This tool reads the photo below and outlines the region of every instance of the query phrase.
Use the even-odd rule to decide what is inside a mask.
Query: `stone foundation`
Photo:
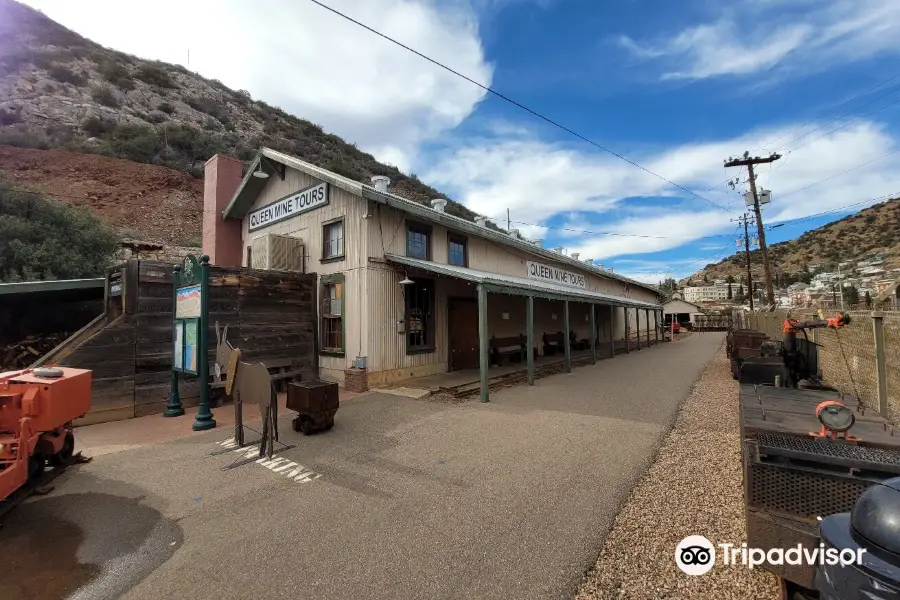
[[[351,368],[344,370],[344,389],[350,392],[364,392],[368,391],[368,382],[367,369]]]

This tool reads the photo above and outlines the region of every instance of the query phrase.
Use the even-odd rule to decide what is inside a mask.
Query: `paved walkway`
[[[226,470],[239,456],[221,443],[229,436],[223,429],[162,444],[107,454],[64,475],[53,494],[29,501],[11,514],[3,536],[20,547],[36,549],[47,534],[41,554],[16,558],[7,571],[17,578],[2,585],[13,586],[54,563],[56,580],[81,591],[74,598],[276,598],[570,598],[586,569],[594,562],[619,506],[639,479],[696,378],[722,341],[723,334],[707,334],[629,354],[493,394],[491,403],[442,403],[373,393],[342,406],[332,431],[306,438],[290,431],[285,413],[280,438],[295,447],[280,452],[273,463],[252,463]]]

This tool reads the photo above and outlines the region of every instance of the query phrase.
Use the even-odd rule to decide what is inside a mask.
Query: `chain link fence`
[[[879,405],[877,377],[875,338],[872,310],[846,311],[852,319],[850,324],[838,330],[824,328],[812,330],[807,333],[810,340],[818,345],[818,363],[822,378],[828,384],[848,394],[856,396],[867,406],[877,410]],[[892,423],[900,425],[900,311],[883,312],[884,349],[886,370],[888,418]],[[780,310],[764,313],[750,313],[735,310],[734,320],[735,328],[753,329],[765,333],[775,340],[782,340],[782,324],[787,317],[803,321],[818,319],[819,315],[810,308],[792,311]]]

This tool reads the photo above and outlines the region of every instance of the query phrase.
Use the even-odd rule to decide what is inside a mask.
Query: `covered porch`
[[[477,384],[482,402],[488,402],[492,380],[522,373],[527,385],[533,385],[538,369],[557,365],[569,373],[574,364],[592,363],[620,352],[629,352],[662,340],[662,309],[660,305],[545,281],[504,275],[395,255],[386,255],[388,262],[401,267],[410,274],[426,274],[463,282],[472,297],[449,297],[466,307],[467,319],[455,319],[448,314],[451,344],[448,372],[415,378],[415,387],[434,389]],[[469,339],[472,353],[464,356]],[[448,302],[448,313],[453,311]]]

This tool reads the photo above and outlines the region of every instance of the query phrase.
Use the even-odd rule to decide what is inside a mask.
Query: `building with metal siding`
[[[386,185],[365,185],[278,152],[262,148],[242,178],[236,170],[238,163],[228,157],[215,157],[207,164],[204,209],[216,217],[204,220],[204,249],[216,264],[216,252],[227,261],[241,255],[244,266],[255,264],[252,248],[266,248],[260,241],[267,236],[288,236],[301,242],[269,268],[300,270],[320,275],[320,375],[343,382],[345,369],[365,364],[370,385],[473,366],[467,346],[473,339],[478,346],[475,358],[485,372],[483,355],[488,343],[475,328],[487,325],[488,337],[502,338],[527,333],[527,304],[533,303],[532,333],[540,354],[542,335],[564,330],[564,316],[568,311],[569,329],[579,338],[591,339],[591,314],[593,305],[596,344],[624,338],[638,330],[644,340],[662,322],[659,296],[656,289],[511,235],[445,213],[439,200],[430,208],[387,192]],[[327,351],[339,340],[340,348]]]

